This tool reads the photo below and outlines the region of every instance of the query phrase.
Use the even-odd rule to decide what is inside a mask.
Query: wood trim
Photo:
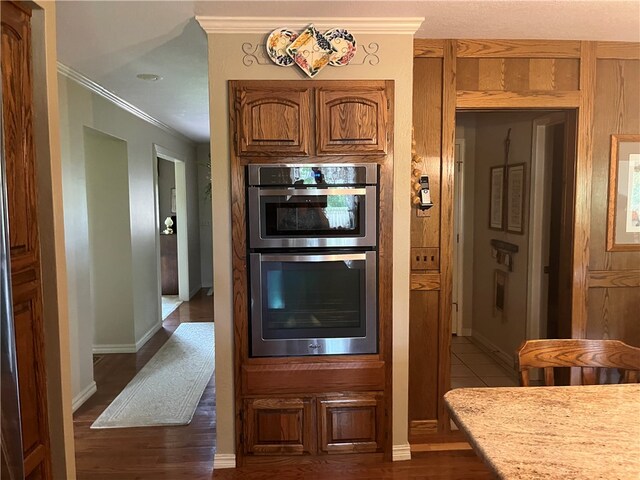
[[[457,92],[456,106],[463,109],[484,108],[579,108],[581,95],[579,91],[540,91],[536,90],[526,91],[468,91],[462,90]]]
[[[602,41],[596,43],[596,59],[613,59],[636,60],[640,60],[640,43],[630,42],[606,42]]]
[[[458,40],[456,52],[458,57],[491,58],[580,58],[580,41],[523,40]]]
[[[380,361],[362,362],[352,360],[340,363],[290,363],[256,365],[246,364],[242,365],[242,390],[244,395],[276,395],[280,396],[287,393],[300,395],[314,393],[324,393],[334,391],[372,391],[383,390],[385,385],[385,377],[384,362]]]
[[[440,290],[441,286],[441,280],[440,273],[432,273],[428,274],[410,274],[410,290],[418,290],[435,291]]]
[[[414,453],[426,452],[443,451],[466,450],[472,450],[471,445],[467,442],[445,442],[441,443],[437,443],[417,444],[411,446],[411,452]]]
[[[438,420],[412,420],[409,424],[409,435],[410,437],[422,435],[426,435],[433,434],[437,433],[438,429]]]
[[[640,287],[640,270],[596,270],[592,271],[589,271],[588,284],[589,288],[605,288],[628,287]]]
[[[414,58],[427,58],[434,57],[439,58],[443,57],[444,47],[445,40],[435,39],[414,39]]]
[[[241,384],[242,377],[240,366],[248,355],[248,299],[248,282],[246,276],[246,234],[245,211],[244,178],[242,162],[238,156],[234,137],[239,119],[238,105],[236,91],[241,82],[231,80],[228,85],[230,121],[229,132],[230,157],[231,195],[232,260],[233,283],[232,288],[233,304],[234,360],[235,426],[236,460],[238,465],[242,465],[245,457],[243,442],[243,425],[242,416],[243,406]]]
[[[576,187],[575,194],[573,260],[572,302],[572,338],[586,338],[588,311],[587,297],[588,293],[588,277],[591,201],[592,161],[593,137],[593,116],[595,92],[596,59],[594,42],[582,42],[580,68],[580,85],[581,93],[578,119],[575,182]]]
[[[380,229],[378,266],[379,270],[379,311],[380,351],[385,362],[385,385],[383,402],[384,427],[386,435],[383,441],[384,458],[388,461],[392,461],[393,449],[393,417],[392,413],[393,399],[393,233],[391,228],[387,229]],[[387,80],[385,84],[389,108],[387,119],[387,125],[388,139],[387,154],[380,166],[380,214],[379,219],[380,225],[393,225],[394,143],[395,133],[394,129],[395,107],[395,81]]]
[[[452,268],[454,239],[453,234],[455,151],[456,95],[456,40],[450,40],[445,43],[444,53],[442,86],[443,90],[442,100],[441,197],[440,195],[441,211],[440,261],[441,285],[439,304],[440,313],[439,318],[439,347],[438,356],[439,360],[438,379],[438,420],[439,432],[450,432],[449,415],[445,408],[444,393],[450,389],[450,365],[451,319],[453,280],[453,272]]]

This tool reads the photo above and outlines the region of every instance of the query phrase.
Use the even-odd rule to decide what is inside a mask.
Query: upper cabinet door
[[[343,88],[321,87],[317,89],[316,97],[317,107],[317,154],[385,154],[387,150],[387,131],[388,105],[384,86],[368,88]]]
[[[310,105],[311,89],[307,87],[296,87],[283,83],[283,85],[263,87],[241,86],[236,91],[236,104],[237,114],[236,137],[237,151],[239,155],[245,155],[300,156],[309,155],[310,149],[310,132],[311,116]]]

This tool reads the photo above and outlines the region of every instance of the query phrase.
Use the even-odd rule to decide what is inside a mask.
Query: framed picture
[[[172,213],[176,213],[176,190],[175,188],[171,188],[171,211]]]
[[[503,204],[504,200],[504,167],[500,166],[501,167],[491,167],[490,172],[490,197],[489,220],[489,228],[495,230],[503,230],[504,228]]]
[[[524,212],[526,185],[526,163],[521,163],[507,166],[507,191],[506,228],[508,232],[521,234],[524,233]]]
[[[608,204],[607,227],[607,251],[640,251],[640,135],[617,135],[613,134],[611,140]]]
[[[505,310],[506,306],[507,273],[501,270],[496,269],[494,276],[494,315],[503,314]]]

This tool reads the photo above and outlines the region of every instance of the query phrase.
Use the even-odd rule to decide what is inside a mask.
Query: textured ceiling
[[[372,1],[333,2],[329,1],[197,1],[84,1],[57,1],[58,61],[77,71],[140,109],[195,141],[205,142],[209,139],[206,36],[194,19],[194,15],[272,17],[303,17],[313,21],[313,17],[383,17],[422,16],[426,18],[416,36],[420,38],[471,38],[566,39],[640,41],[640,1],[524,0]],[[164,77],[160,82],[147,82],[136,79],[138,73],[155,73]]]

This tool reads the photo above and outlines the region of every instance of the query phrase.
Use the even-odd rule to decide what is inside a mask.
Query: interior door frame
[[[154,210],[156,230],[155,237],[156,242],[158,301],[161,322],[162,320],[161,294],[162,290],[161,285],[160,224],[158,194],[158,158],[166,160],[175,164],[176,205],[177,227],[176,225],[177,245],[178,281],[179,300],[189,301],[190,297],[189,272],[188,229],[186,173],[186,163],[179,155],[157,144],[153,144]]]
[[[543,294],[542,287],[543,265],[544,261],[542,249],[545,227],[547,235],[549,230],[548,219],[544,214],[544,203],[548,198],[550,185],[547,185],[546,180],[549,173],[549,160],[547,148],[548,129],[559,124],[565,124],[568,120],[566,112],[560,111],[545,115],[533,121],[530,187],[529,233],[527,298],[526,339],[534,339],[541,338],[541,316],[546,314],[542,309]],[[565,129],[565,136],[569,131]]]
[[[456,159],[456,167],[454,177],[454,228],[453,277],[452,304],[455,305],[455,310],[452,309],[452,319],[455,312],[455,322],[452,320],[452,330],[455,325],[455,335],[460,336],[468,335],[471,333],[463,328],[464,296],[464,266],[465,262],[464,253],[464,235],[465,231],[464,214],[464,205],[465,167],[465,152],[466,144],[464,139],[456,138],[455,143],[455,148],[459,150],[459,155]]]

